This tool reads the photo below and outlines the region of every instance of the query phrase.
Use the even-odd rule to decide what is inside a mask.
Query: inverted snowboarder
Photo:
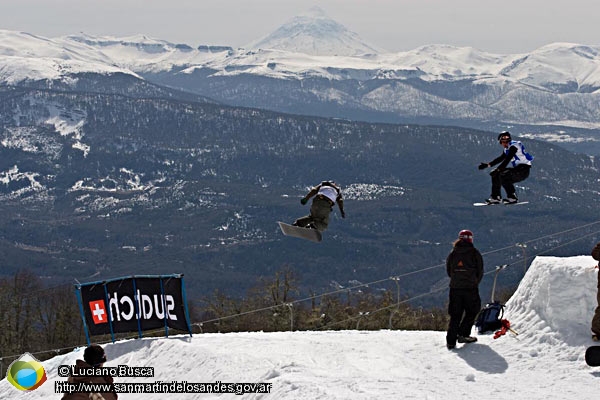
[[[490,174],[492,182],[491,197],[485,201],[488,204],[498,204],[502,202],[509,204],[513,204],[518,202],[514,183],[521,182],[529,177],[533,156],[526,152],[523,144],[519,141],[512,140],[510,133],[507,130],[498,134],[498,140],[504,149],[501,155],[488,163],[483,162],[477,167],[481,170],[499,164]],[[507,197],[503,200],[501,196],[501,188],[503,187],[506,193]],[[513,168],[508,168],[509,162]]]
[[[279,224],[284,234],[300,237],[315,241],[321,241],[321,233],[327,229],[329,222],[329,216],[335,204],[338,205],[342,218],[345,218],[342,193],[340,187],[333,181],[324,181],[311,189],[300,201],[303,206],[314,196],[309,215],[297,219],[291,226],[280,222]],[[302,231],[297,229],[302,227]]]

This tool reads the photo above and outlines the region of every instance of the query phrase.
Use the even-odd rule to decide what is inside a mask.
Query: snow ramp
[[[597,283],[597,270],[593,267],[598,263],[588,256],[558,257],[539,256],[535,258],[518,288],[506,305],[505,316],[519,334],[516,338],[522,345],[515,349],[534,357],[547,354],[565,361],[575,361],[582,358],[585,348],[593,344],[590,327],[596,305]]]

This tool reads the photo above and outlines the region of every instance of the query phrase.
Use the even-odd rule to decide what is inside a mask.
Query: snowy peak
[[[323,10],[317,7],[313,7],[307,13],[293,18],[266,37],[248,45],[247,48],[256,49],[273,49],[319,56],[354,56],[365,54],[380,53],[380,50],[364,41],[355,33],[349,30],[344,26],[328,17]]]
[[[311,18],[324,18],[328,19],[329,17],[322,8],[321,8],[317,6],[314,6],[310,8],[304,13],[300,15],[303,16]]]
[[[410,51],[395,54],[393,60],[394,64],[410,66],[418,69],[438,79],[444,79],[478,77],[485,77],[491,75],[497,75],[506,65],[511,63],[515,58],[519,58],[519,55],[501,55],[484,52],[471,47],[461,47],[439,44],[434,44],[420,47]]]
[[[87,44],[59,39],[49,39],[22,32],[0,30],[0,82],[12,84],[24,81],[31,81],[47,79],[64,79],[66,75],[87,72],[91,72],[103,74],[115,73],[119,72],[136,76],[133,72],[116,66],[107,56]]]
[[[569,92],[592,92],[597,90],[600,85],[600,48],[596,46],[590,46],[568,43],[554,43],[542,47],[517,60],[501,72],[504,76],[509,76],[526,84],[543,87],[552,90],[559,90]]]
[[[34,58],[53,58],[63,60],[75,60],[88,61],[95,56],[93,49],[76,43],[70,45],[51,39],[38,36],[23,32],[0,30],[0,55],[11,57]]]
[[[81,34],[79,35],[70,35],[65,38],[66,40],[83,43],[93,47],[102,48],[118,46],[134,48],[147,53],[166,53],[180,46],[186,46],[188,45],[178,45],[165,41],[152,38],[145,35],[136,35],[122,38],[110,37],[96,37],[85,34]]]

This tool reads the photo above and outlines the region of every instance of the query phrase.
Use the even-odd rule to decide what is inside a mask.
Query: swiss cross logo
[[[98,300],[96,301],[89,301],[89,305],[94,323],[94,324],[98,324],[107,323],[108,321],[107,313],[105,305],[104,300]]]

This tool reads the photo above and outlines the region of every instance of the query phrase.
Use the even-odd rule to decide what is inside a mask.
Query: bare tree
[[[43,340],[46,349],[56,349],[76,345],[83,341],[83,327],[74,290],[71,285],[63,285],[53,288],[47,289],[37,297],[36,307],[37,313],[37,319],[40,325],[40,336]]]

